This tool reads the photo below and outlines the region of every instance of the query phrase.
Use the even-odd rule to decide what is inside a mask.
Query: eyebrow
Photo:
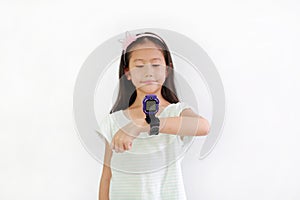
[[[144,61],[144,59],[136,59],[132,62],[140,61]],[[159,58],[152,58],[151,61],[156,60],[160,60],[161,62],[161,59]]]

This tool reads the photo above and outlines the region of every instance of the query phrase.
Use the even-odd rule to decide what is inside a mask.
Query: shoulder
[[[182,102],[178,102],[176,103],[170,104],[171,109],[176,111],[180,113],[184,110],[187,109],[192,109],[192,108],[188,103]]]
[[[112,138],[112,131],[114,131],[116,124],[116,119],[119,114],[119,112],[115,112],[111,114],[107,114],[103,116],[101,120],[100,120],[97,129],[96,127],[96,132],[102,136],[104,136],[106,140],[110,143]]]
[[[179,102],[175,104],[174,103],[174,108],[173,108],[177,114],[177,116],[185,116],[196,117],[200,117],[195,111],[195,109],[189,104],[185,102]]]
[[[192,107],[187,104],[188,103],[183,102],[179,102],[175,103],[172,103],[167,106],[164,111],[163,111],[161,116],[164,117],[171,117],[180,116],[181,112],[186,109],[191,108]]]
[[[117,111],[112,113],[107,114],[101,119],[100,124],[101,125],[106,125],[110,124],[108,125],[113,126],[116,122],[117,124],[120,117],[121,115],[122,117],[122,110],[119,110],[121,111]]]
[[[105,115],[104,115],[100,121],[100,125],[107,124],[111,122],[112,114],[107,114]]]
[[[112,116],[111,114],[107,114],[105,115],[104,115],[102,119],[101,118],[99,125],[98,123],[99,127],[99,131],[97,132],[101,132],[103,135],[103,132],[108,132],[110,129],[112,120]]]

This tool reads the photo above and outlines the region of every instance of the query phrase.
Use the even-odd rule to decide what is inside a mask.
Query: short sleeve
[[[181,112],[186,109],[190,109],[189,108],[193,110],[194,110],[193,107],[188,104],[184,102],[180,102],[179,104],[178,102],[178,106],[176,110],[177,110],[177,116],[180,116]]]
[[[110,144],[112,140],[111,129],[111,120],[109,115],[106,115],[101,121],[99,125],[99,129],[96,130],[97,134],[98,134],[106,139],[109,144]]]
[[[193,111],[193,107],[188,104],[184,102],[180,102],[178,105],[177,112],[178,112],[178,116],[180,116],[181,112],[186,109],[192,109]],[[191,142],[194,136],[181,136],[180,138],[184,145],[185,145]]]
[[[169,105],[163,110],[159,116],[160,117],[176,117],[180,116],[181,112],[185,109],[190,108],[192,107],[187,104],[182,102],[176,102],[178,103],[174,103]]]

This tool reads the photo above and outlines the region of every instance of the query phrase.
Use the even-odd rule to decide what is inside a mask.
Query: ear
[[[166,75],[165,73],[166,77],[168,77],[169,71],[170,66],[166,66]]]
[[[129,69],[130,68],[126,68],[124,69],[125,73],[125,77],[126,75],[127,80],[131,80],[131,75]]]

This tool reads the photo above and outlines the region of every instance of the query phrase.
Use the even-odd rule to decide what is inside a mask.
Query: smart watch
[[[146,115],[146,117],[145,119],[148,124],[150,124],[150,130],[149,135],[158,135],[159,133],[160,120],[154,115],[158,112],[159,108],[159,100],[156,95],[152,94],[148,94],[150,95],[146,95],[143,100],[143,111]]]

